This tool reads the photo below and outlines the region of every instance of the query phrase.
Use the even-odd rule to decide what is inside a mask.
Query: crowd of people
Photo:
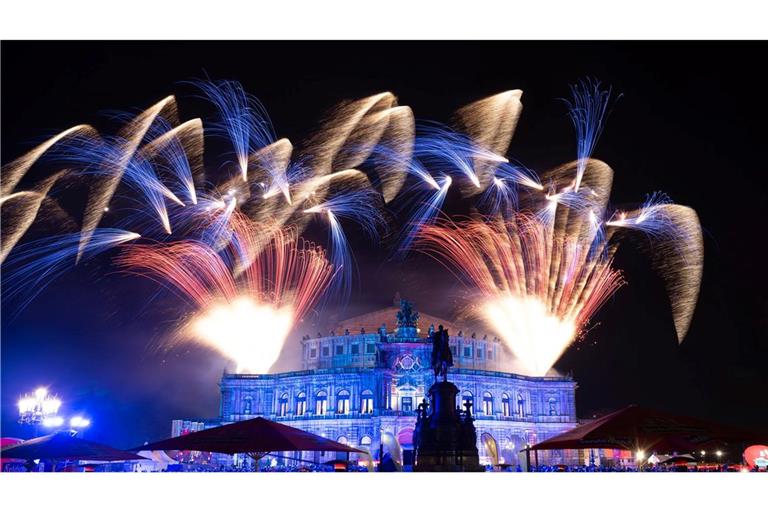
[[[667,465],[661,464],[648,464],[640,467],[634,466],[577,466],[555,465],[546,465],[532,466],[531,471],[537,472],[737,472],[744,471],[746,466],[735,464],[703,465],[693,464],[671,464]],[[756,466],[752,471],[760,471]],[[522,470],[518,467],[518,471]]]
[[[217,465],[213,464],[178,464],[180,465],[170,466],[163,472],[254,472],[257,470],[252,466]],[[333,472],[337,470],[333,464],[324,464],[304,463],[297,465],[285,465],[281,464],[273,465],[262,465],[257,472]],[[344,470],[347,472],[367,472],[366,467],[352,463]]]

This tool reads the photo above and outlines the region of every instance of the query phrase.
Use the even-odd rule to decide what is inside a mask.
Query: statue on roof
[[[413,310],[413,307],[412,303],[404,299],[400,299],[400,310],[397,314],[397,327],[400,328],[405,327],[416,328],[419,317],[419,313]]]

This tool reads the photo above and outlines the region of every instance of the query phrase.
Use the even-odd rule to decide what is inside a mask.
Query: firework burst
[[[118,258],[118,262],[129,271],[150,277],[174,290],[193,303],[196,313],[182,331],[236,362],[238,372],[266,373],[276,360],[296,321],[304,316],[318,300],[333,278],[334,271],[323,249],[301,239],[294,229],[258,224],[237,213],[231,217],[232,238],[223,251],[218,252],[202,242],[184,241],[165,244],[135,245],[127,248]]]
[[[446,221],[422,228],[417,247],[449,265],[477,294],[473,313],[501,334],[530,375],[544,375],[584,327],[589,319],[623,282],[620,273],[612,268],[610,257],[593,249],[594,239],[558,239],[552,236],[552,229],[535,216],[517,213],[504,220],[478,219],[455,223]],[[552,264],[552,253],[560,254],[557,265]]]

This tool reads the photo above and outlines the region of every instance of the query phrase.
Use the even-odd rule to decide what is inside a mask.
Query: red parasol
[[[246,420],[159,441],[138,447],[133,450],[186,450],[229,454],[242,453],[252,454],[257,458],[271,452],[292,451],[366,452],[299,429],[258,417],[250,420]]]
[[[660,453],[687,452],[706,447],[715,443],[746,442],[768,439],[768,433],[750,431],[684,416],[674,415],[652,409],[632,405],[602,417],[532,446],[531,450],[609,448],[631,450],[655,451]]]

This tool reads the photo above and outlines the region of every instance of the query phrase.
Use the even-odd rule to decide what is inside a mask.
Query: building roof
[[[372,333],[376,332],[380,328],[382,324],[386,324],[388,332],[392,332],[397,326],[397,314],[400,310],[400,306],[392,306],[357,316],[340,321],[334,329],[337,334],[343,333],[346,328],[352,333],[359,332],[361,328],[365,328],[366,332]],[[438,325],[442,325],[449,330],[451,335],[456,335],[459,329],[453,322],[423,312],[416,308],[419,314],[418,326],[421,334],[425,337],[428,328],[432,323],[437,329]]]

